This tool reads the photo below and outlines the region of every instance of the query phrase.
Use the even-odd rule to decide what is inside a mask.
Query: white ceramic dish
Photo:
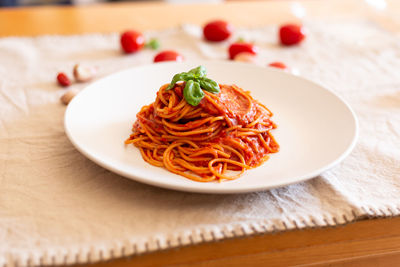
[[[341,161],[349,154],[355,144],[358,133],[357,119],[349,106],[338,96],[321,86],[309,81],[278,70],[242,63],[205,61],[203,62],[169,63],[161,63],[133,68],[113,74],[90,85],[71,101],[65,113],[65,131],[74,146],[87,157],[103,167],[128,178],[151,185],[177,190],[207,193],[239,193],[263,190],[298,182],[315,177]],[[270,160],[257,168],[246,171],[242,177],[234,181],[203,183],[195,182],[169,172],[165,169],[152,166],[143,160],[138,149],[131,145],[125,147],[124,142],[131,132],[131,127],[136,118],[136,114],[143,105],[147,105],[155,100],[156,92],[161,85],[169,82],[174,74],[191,69],[201,64],[207,68],[209,77],[221,83],[234,84],[251,91],[253,97],[262,102],[274,112],[273,120],[279,125],[273,133],[281,147],[280,153],[270,155]]]

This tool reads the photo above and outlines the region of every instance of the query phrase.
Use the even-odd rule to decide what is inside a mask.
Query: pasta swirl
[[[125,143],[138,147],[143,158],[147,162],[158,167],[164,167],[171,172],[199,182],[205,182],[237,179],[248,169],[256,167],[268,160],[270,153],[276,153],[280,148],[270,131],[277,127],[270,119],[273,115],[271,111],[251,97],[249,93],[234,85],[220,85],[221,92],[217,94],[204,91],[204,97],[198,106],[192,106],[185,101],[182,92],[186,82],[175,84],[173,90],[166,90],[169,84],[164,85],[158,90],[155,102],[142,108],[137,115],[137,119],[133,126],[132,133]]]

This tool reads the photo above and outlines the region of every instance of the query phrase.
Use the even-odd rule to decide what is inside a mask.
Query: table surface
[[[77,7],[38,7],[7,9],[0,9],[0,36],[32,36],[46,34],[78,34],[94,32],[114,32],[132,28],[143,30],[162,29],[176,26],[183,22],[202,24],[208,20],[216,18],[225,18],[237,26],[257,26],[298,20],[305,11],[306,17],[319,18],[368,17],[390,31],[400,32],[400,25],[384,12],[366,3],[369,1],[347,0],[331,1],[305,0],[295,3],[288,1],[266,1],[226,2],[222,4],[173,5],[158,2],[105,4]],[[126,259],[120,259],[110,262],[94,264],[96,266],[177,266],[181,265],[204,266],[224,266],[263,265],[276,266],[305,265],[354,266],[370,266],[397,265],[400,260],[400,218],[366,219],[343,226],[291,231],[273,234],[266,234],[243,238],[238,238],[151,253]],[[387,10],[400,16],[400,1],[387,1]]]

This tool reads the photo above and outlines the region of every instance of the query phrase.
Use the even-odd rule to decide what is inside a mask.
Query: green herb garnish
[[[215,94],[220,92],[220,88],[217,82],[208,78],[205,77],[199,80],[200,87],[207,91],[212,92],[210,93],[215,93]]]
[[[196,79],[197,78],[201,78],[206,77],[207,73],[207,72],[204,66],[198,66],[198,67],[193,69],[188,72],[189,73],[194,75]]]
[[[145,44],[146,49],[147,48],[151,48],[149,49],[157,50],[160,46],[160,42],[156,39],[154,38],[152,39],[148,42]]]
[[[198,82],[192,81],[194,80],[189,80],[188,82],[187,80],[185,87],[183,91],[183,95],[185,99],[189,104],[193,106],[197,106],[200,102],[204,96],[204,93],[201,88]]]
[[[184,72],[175,74],[170,84],[166,90],[173,89],[176,83],[180,81],[185,81],[186,83],[185,87],[183,91],[183,95],[185,99],[189,104],[193,106],[197,106],[200,102],[204,96],[202,89],[215,94],[220,92],[220,88],[217,82],[206,77],[207,72],[204,66],[199,66],[193,69],[188,72]]]

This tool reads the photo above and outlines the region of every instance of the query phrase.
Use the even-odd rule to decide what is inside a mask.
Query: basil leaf
[[[200,85],[199,83],[192,80],[188,80],[190,81],[187,81],[184,89],[183,92],[184,97],[187,102],[188,103],[193,106],[197,106],[200,102],[204,96],[204,92],[201,90]]]
[[[168,90],[173,89],[175,85],[177,82],[182,80],[182,74],[184,73],[179,73],[174,75],[172,80],[170,84],[167,88],[166,90]]]
[[[174,75],[172,80],[170,84],[167,88],[166,90],[169,90],[174,88],[175,84],[179,81],[185,81],[185,75],[188,73],[183,72],[181,73],[179,73]]]
[[[187,72],[189,73],[184,73],[182,76],[183,80],[185,81],[194,80],[195,82],[196,78],[195,75],[192,73]]]
[[[188,72],[189,73],[193,74],[195,79],[199,79],[205,77],[207,73],[206,68],[203,66],[198,66],[198,67],[193,69]]]
[[[183,72],[175,75],[174,76],[170,84],[165,91],[173,89],[175,85],[178,81],[186,81],[193,80],[195,79],[194,74],[190,73]]]
[[[199,82],[201,88],[209,92],[214,93],[218,93],[220,92],[220,88],[218,83],[213,80],[203,77]]]

